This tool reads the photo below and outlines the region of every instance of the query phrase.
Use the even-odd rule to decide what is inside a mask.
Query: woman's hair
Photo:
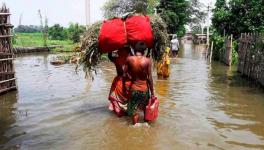
[[[141,41],[137,42],[137,44],[135,46],[135,50],[136,52],[140,52],[145,53],[143,52],[147,49],[147,45],[144,43],[146,42]]]

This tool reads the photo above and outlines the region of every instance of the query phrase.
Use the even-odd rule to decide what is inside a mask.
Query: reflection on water
[[[155,92],[161,101],[159,119],[149,127],[132,127],[130,118],[118,118],[107,110],[107,97],[109,88],[116,73],[113,64],[106,62],[101,64],[98,74],[93,82],[84,78],[84,72],[75,73],[73,65],[52,66],[49,62],[55,54],[39,54],[19,56],[15,62],[18,87],[18,91],[9,93],[0,97],[0,149],[75,149],[79,150],[94,149],[144,149],[148,150],[161,149],[264,149],[264,95],[262,91],[250,85],[248,81],[243,80],[236,74],[235,69],[230,69],[219,63],[208,64],[204,59],[204,47],[196,47],[190,44],[185,44],[177,59],[171,59],[171,77],[167,80],[158,80],[154,73]]]

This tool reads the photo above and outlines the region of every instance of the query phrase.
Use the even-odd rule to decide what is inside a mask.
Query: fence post
[[[230,45],[229,58],[229,66],[233,65],[232,64],[232,55],[233,41],[233,34],[231,34]]]
[[[17,89],[16,85],[16,81],[13,63],[14,57],[14,55],[12,45],[12,34],[11,30],[13,27],[11,24],[10,19],[10,15],[11,15],[10,11],[6,6],[4,3],[0,9],[1,26],[0,31],[1,32],[0,39],[0,65],[0,94],[13,90]]]
[[[211,44],[210,55],[209,61],[211,64],[212,58],[212,56],[214,43],[213,40]]]

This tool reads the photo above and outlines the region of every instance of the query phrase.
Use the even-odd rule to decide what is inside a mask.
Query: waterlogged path
[[[115,75],[114,66],[109,63],[103,63],[98,74],[93,82],[84,78],[84,72],[74,73],[74,65],[51,66],[49,62],[54,54],[40,54],[20,56],[15,61],[17,76],[18,90],[0,97],[0,149],[45,150],[75,150],[100,149],[114,150],[129,149],[133,150],[142,149],[148,150],[193,149],[224,149],[228,150],[237,149],[264,149],[264,92],[254,87],[247,81],[242,80],[236,75],[235,70],[230,69],[218,63],[209,64],[204,60],[201,47],[194,47],[190,44],[186,44],[179,57],[171,60],[171,77],[167,80],[158,80],[154,72],[155,91],[160,100],[160,115],[157,121],[149,126],[133,127],[129,118],[118,118],[107,110],[107,96],[112,80]]]

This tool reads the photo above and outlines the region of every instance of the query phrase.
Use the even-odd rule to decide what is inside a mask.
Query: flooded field
[[[73,65],[68,64],[59,66],[50,66],[50,61],[56,54],[35,54],[20,56],[15,61],[18,90],[4,95],[0,96],[0,149],[44,150],[76,150],[99,149],[116,150],[127,149],[135,150],[139,149],[150,150],[203,149],[224,149],[228,150],[239,149],[264,149],[264,91],[251,85],[249,81],[243,80],[237,75],[235,69],[230,69],[216,62],[210,65],[204,59],[202,48],[187,43],[177,59],[171,59],[171,77],[167,80],[158,80],[155,72],[153,75],[156,93],[160,101],[160,114],[158,120],[148,126],[132,127],[130,118],[118,118],[107,109],[108,102],[107,98],[110,86],[115,74],[114,66],[110,63],[102,63],[98,74],[93,82],[89,79],[85,79],[82,70],[76,75]]]

